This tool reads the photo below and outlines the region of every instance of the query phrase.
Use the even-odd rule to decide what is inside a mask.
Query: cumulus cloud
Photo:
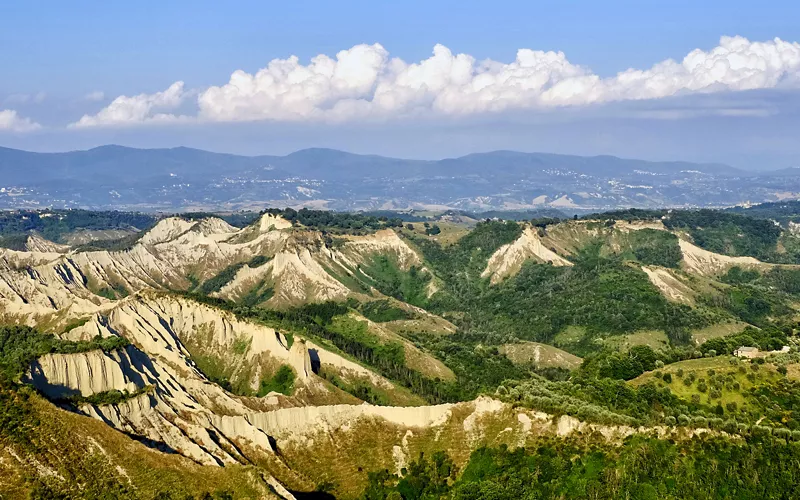
[[[121,96],[117,98],[95,115],[85,115],[78,121],[70,125],[70,127],[81,128],[104,126],[118,126],[139,124],[147,122],[157,122],[174,121],[181,118],[163,111],[173,110],[179,106],[188,95],[184,90],[184,83],[180,81],[173,84],[164,91],[151,94],[141,94],[134,96]]]
[[[800,86],[800,44],[776,39],[764,42],[753,42],[741,37],[722,37],[718,46],[708,51],[693,50],[680,61],[668,60],[660,62],[648,69],[628,69],[612,77],[602,78],[587,68],[570,63],[564,53],[519,49],[513,62],[479,61],[467,54],[455,54],[444,45],[435,45],[431,58],[411,63],[392,57],[381,44],[358,45],[332,56],[318,55],[304,66],[296,56],[273,60],[264,68],[253,74],[240,70],[233,73],[227,83],[200,91],[197,98],[197,121],[340,121],[421,116],[463,116],[515,110],[549,109],[561,106],[581,106],[619,101],[657,99],[675,95]],[[110,125],[175,120],[177,116],[156,112],[179,104],[186,95],[182,82],[178,82],[162,93],[119,98],[96,115],[83,117],[75,126]]]
[[[0,110],[0,132],[4,131],[17,132],[28,132],[40,129],[41,125],[28,118],[21,117],[15,110],[5,109],[7,110]]]

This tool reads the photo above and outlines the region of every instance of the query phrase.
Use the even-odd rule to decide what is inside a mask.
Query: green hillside
[[[63,255],[9,253],[0,274],[14,294],[0,290],[5,325],[0,326],[0,436],[2,440],[0,494],[8,498],[259,498],[287,490],[346,498],[714,498],[784,498],[800,475],[797,458],[800,454],[800,256],[800,242],[784,218],[775,224],[759,211],[625,211],[575,219],[453,221],[453,214],[405,223],[399,216],[271,210],[237,228],[200,214],[160,222],[156,229],[136,234],[124,251],[102,243],[87,253],[77,246]],[[43,387],[23,383],[65,364],[75,358],[98,373],[118,367],[136,383],[132,390],[84,388],[72,399],[47,401]],[[198,448],[171,449],[159,441],[165,422],[147,437],[139,434],[139,415],[177,400],[184,406],[167,417]],[[120,215],[103,214],[71,220],[53,230],[64,234],[80,224],[117,225],[134,221]],[[258,424],[271,450],[257,451],[258,432],[238,441],[224,436]],[[89,383],[66,368],[62,383]],[[753,359],[733,355],[741,346],[757,349]],[[222,466],[198,465],[208,451]],[[63,306],[47,313],[56,300],[72,301],[75,311]],[[125,293],[102,293],[101,286],[124,286]],[[155,372],[170,382],[135,380]],[[331,413],[345,407],[354,414],[340,418]],[[372,417],[357,417],[366,408],[379,408]],[[142,274],[148,265],[159,270],[157,276]],[[202,263],[183,262],[202,254]]]

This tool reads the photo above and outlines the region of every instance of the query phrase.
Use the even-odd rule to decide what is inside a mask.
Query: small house
[[[742,346],[735,350],[734,353],[735,356],[745,358],[750,358],[750,359],[758,357],[759,353],[759,349],[755,347],[748,347]]]

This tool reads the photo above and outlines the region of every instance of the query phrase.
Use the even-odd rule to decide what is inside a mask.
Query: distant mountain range
[[[758,173],[739,170],[723,164],[701,164],[685,162],[653,162],[605,156],[586,157],[567,155],[497,151],[435,161],[397,159],[371,155],[360,155],[329,149],[306,149],[284,156],[238,156],[181,147],[169,149],[139,149],[110,145],[87,150],[62,153],[36,153],[0,147],[0,209],[44,206],[154,210],[233,210],[271,206],[312,206],[340,210],[454,208],[466,210],[556,208],[564,210],[603,210],[624,207],[713,207],[797,198],[800,191],[800,168]]]

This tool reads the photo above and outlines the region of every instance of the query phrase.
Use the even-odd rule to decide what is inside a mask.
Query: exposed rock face
[[[48,253],[64,253],[68,252],[70,247],[67,245],[61,245],[45,239],[37,235],[29,236],[25,245],[25,250],[29,252]]]
[[[672,272],[666,269],[654,266],[642,266],[642,270],[646,273],[651,283],[656,286],[663,295],[669,300],[681,303],[690,304],[694,304],[693,293],[690,287],[681,282]]]
[[[89,396],[98,393],[111,390],[128,391],[132,392],[155,382],[154,375],[147,367],[149,363],[145,356],[135,348],[131,347],[107,353],[99,350],[75,354],[48,354],[36,360],[32,365],[26,380],[32,383],[51,399],[60,399],[75,395]]]
[[[340,256],[351,265],[364,263],[366,257],[377,254],[395,256],[400,268],[407,269],[413,265],[421,265],[422,262],[418,254],[401,239],[396,232],[390,229],[383,229],[371,235],[363,236],[350,236],[344,245]]]
[[[72,319],[100,312],[110,307],[109,300],[148,289],[190,289],[194,284],[210,279],[233,264],[239,267],[233,278],[215,294],[220,297],[237,300],[249,294],[270,306],[280,308],[311,302],[345,299],[354,292],[335,277],[353,277],[356,269],[376,255],[390,255],[404,270],[422,263],[420,257],[391,228],[365,236],[351,236],[335,248],[328,246],[321,233],[313,231],[295,231],[291,222],[266,213],[259,222],[240,230],[217,218],[193,221],[175,217],[163,219],[126,250],[75,252],[32,236],[29,241],[35,252],[16,252],[0,248],[0,315],[10,321],[64,325]],[[267,263],[248,265],[257,256],[266,258]]]
[[[750,257],[732,257],[719,254],[702,249],[687,241],[680,239],[679,242],[683,257],[683,266],[688,271],[707,276],[723,273],[733,266],[768,266],[757,259]]]
[[[393,388],[390,382],[365,368],[304,339],[296,339],[290,347],[283,335],[270,328],[238,320],[231,314],[185,299],[150,292],[126,298],[104,313],[94,315],[86,324],[69,332],[70,339],[81,340],[95,336],[124,335],[134,346],[108,353],[99,350],[76,354],[50,354],[34,362],[25,377],[52,399],[78,395],[88,396],[113,389],[132,392],[147,386],[153,387],[148,392],[118,405],[94,406],[84,404],[80,410],[121,430],[144,437],[178,451],[200,463],[220,465],[244,460],[230,451],[237,449],[233,442],[245,442],[265,453],[272,452],[266,435],[253,420],[264,408],[303,404],[303,399],[323,396],[335,399],[325,382],[314,374],[310,350],[321,365],[343,375],[350,371],[371,377],[377,386]],[[273,366],[290,365],[295,373],[296,397],[251,398],[234,396],[206,379],[193,362],[187,344],[196,341],[199,336],[213,343],[210,347],[219,352],[231,352],[235,343],[248,346],[239,363],[270,361]],[[222,416],[241,417],[221,429],[216,427]]]
[[[485,269],[481,275],[483,277],[491,276],[491,282],[496,283],[507,277],[517,274],[526,260],[532,259],[539,262],[550,263],[555,266],[573,266],[571,262],[545,247],[538,235],[531,227],[526,227],[518,239],[511,243],[501,246],[490,258]]]

